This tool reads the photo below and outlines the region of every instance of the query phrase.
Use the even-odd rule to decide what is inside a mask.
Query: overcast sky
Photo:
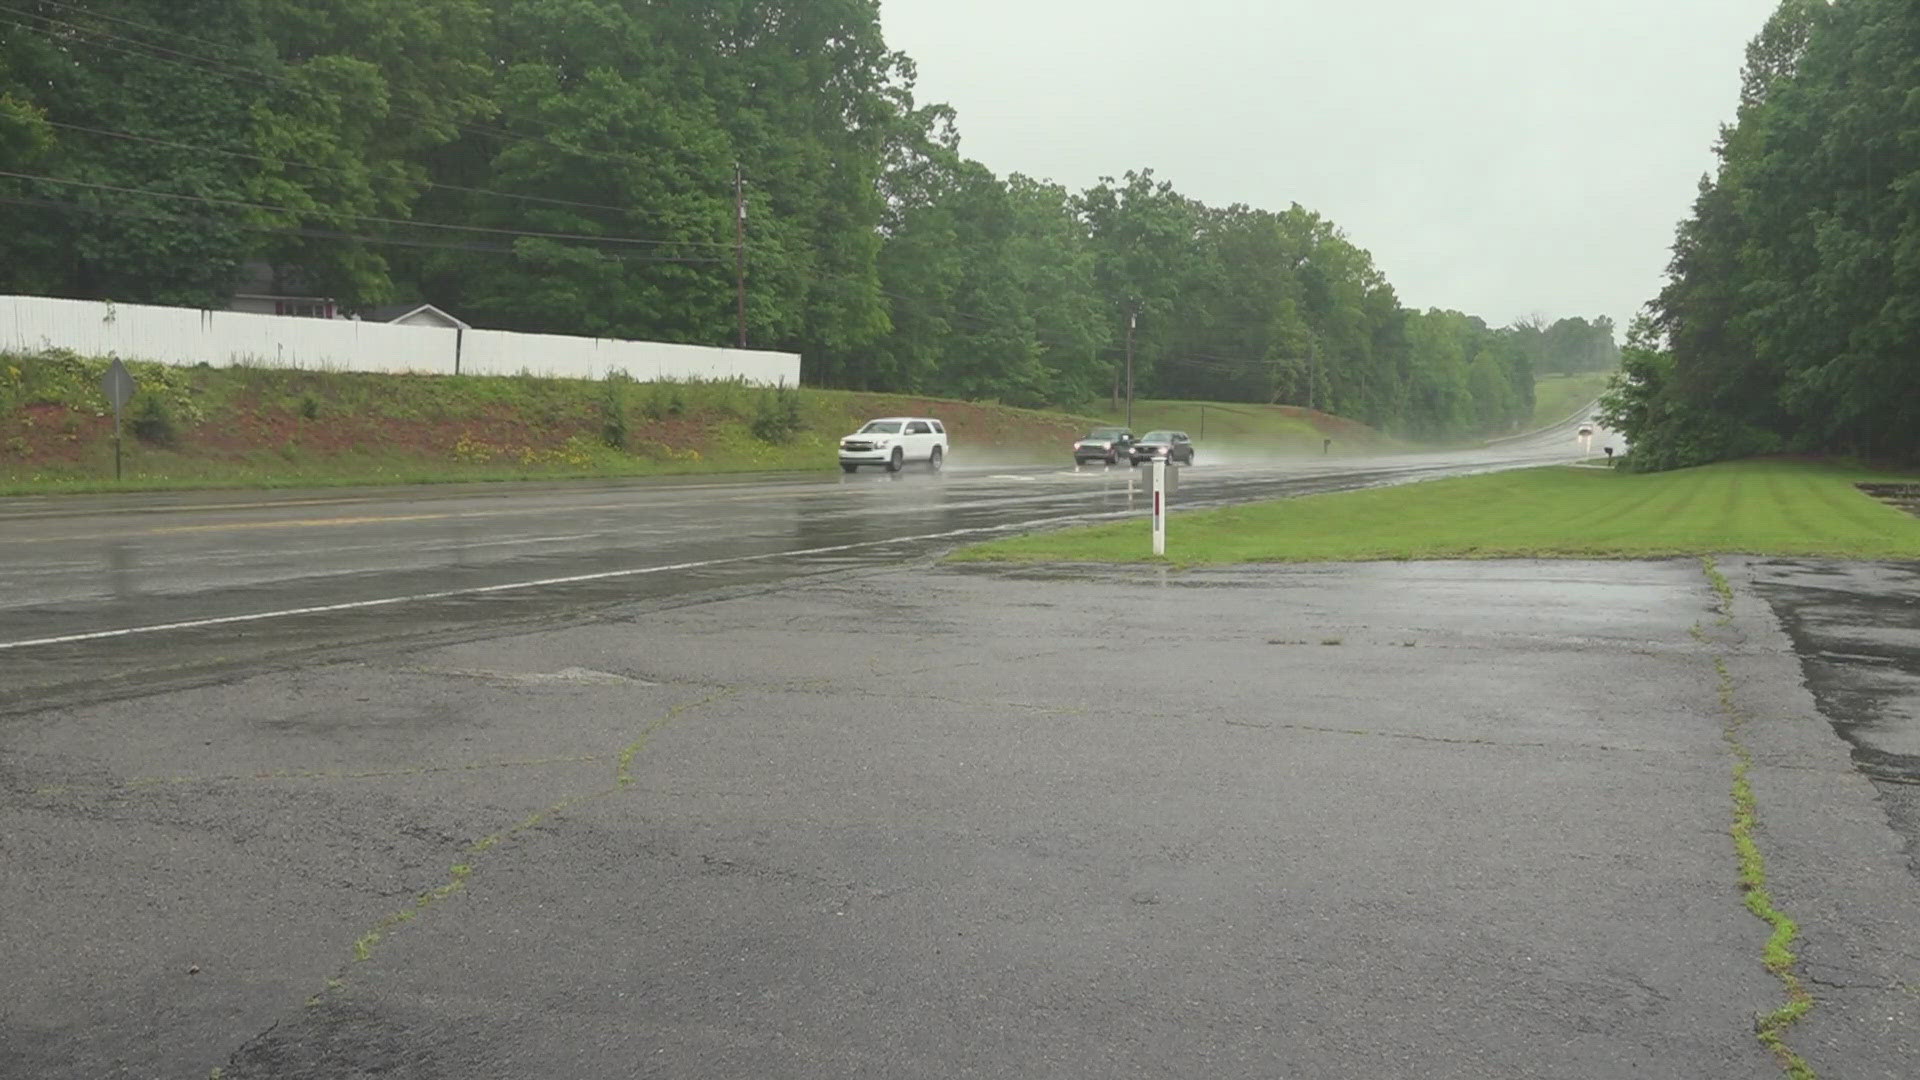
[[[1018,171],[1081,189],[1104,176],[1149,166],[1188,197],[1278,210],[1295,201],[1332,219],[1375,258],[1407,306],[1458,308],[1500,326],[1527,315],[1611,315],[1623,325],[1658,290],[1676,223],[1687,214],[1720,124],[1732,119],[1745,46],[1777,5],[1777,0],[1178,0],[881,0],[885,37],[919,64],[919,98],[956,107],[963,152],[1002,174]]]

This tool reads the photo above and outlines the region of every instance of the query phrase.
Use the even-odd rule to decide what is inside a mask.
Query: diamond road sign
[[[118,415],[137,390],[136,381],[122,362],[116,358],[111,363],[102,378],[102,389]]]

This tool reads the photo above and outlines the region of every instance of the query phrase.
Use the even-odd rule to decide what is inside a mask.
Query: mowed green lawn
[[[1859,492],[1857,481],[1898,481],[1900,477],[1820,463],[1769,460],[1736,462],[1661,474],[1633,475],[1596,468],[1550,467],[1186,513],[1175,510],[1169,519],[1168,561],[1181,564],[1526,557],[1657,557],[1719,553],[1802,555],[1880,559],[1920,559],[1920,519]],[[1118,523],[1063,530],[981,544],[956,553],[956,559],[1068,562],[1151,561],[1149,527],[1144,517]]]

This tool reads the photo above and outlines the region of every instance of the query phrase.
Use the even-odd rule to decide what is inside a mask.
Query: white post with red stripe
[[[1157,457],[1152,460],[1152,549],[1155,556],[1165,555],[1166,543],[1166,503],[1168,462],[1164,459]]]

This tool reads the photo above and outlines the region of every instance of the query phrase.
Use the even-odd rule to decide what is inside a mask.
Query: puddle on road
[[[1775,612],[1801,660],[1806,682],[1826,720],[1852,745],[1855,763],[1869,776],[1891,782],[1920,785],[1920,566],[1885,564],[1841,564],[1791,560],[1770,560],[1754,564],[1756,590]]]

